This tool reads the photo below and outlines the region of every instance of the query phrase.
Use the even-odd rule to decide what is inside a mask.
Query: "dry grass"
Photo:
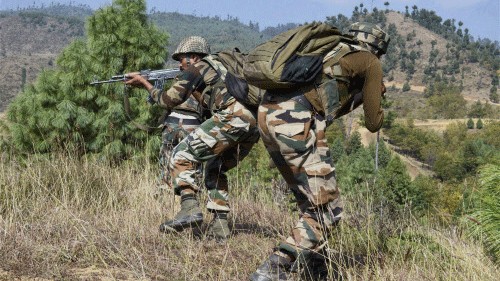
[[[156,175],[150,163],[128,164],[113,169],[94,159],[80,160],[58,155],[47,158],[41,157],[24,160],[0,160],[0,269],[0,280],[247,280],[248,275],[268,256],[276,242],[288,233],[297,216],[279,196],[265,187],[248,187],[248,183],[232,182],[232,221],[234,236],[224,244],[205,239],[203,235],[204,226],[195,232],[186,231],[178,235],[165,235],[158,232],[158,223],[174,214],[178,205],[171,194],[165,194],[159,198],[152,197]],[[324,253],[329,256],[328,271],[330,281],[335,276],[343,280],[493,280],[499,271],[481,252],[480,247],[448,229],[417,221],[409,212],[396,216],[375,205],[370,194],[347,196],[346,220],[332,235]]]

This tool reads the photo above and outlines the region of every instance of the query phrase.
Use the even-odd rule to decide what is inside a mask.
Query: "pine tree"
[[[357,131],[353,133],[347,141],[346,149],[346,153],[350,155],[356,153],[359,149],[363,147],[361,139],[361,134]]]
[[[114,0],[113,4],[97,11],[86,21],[86,38],[72,42],[60,55],[57,60],[58,68],[52,71],[43,71],[34,85],[26,88],[12,104],[8,111],[8,118],[12,124],[12,132],[16,147],[23,152],[49,152],[60,147],[70,148],[81,153],[96,152],[111,159],[120,159],[130,157],[133,153],[146,147],[158,147],[159,138],[149,138],[148,133],[137,129],[133,124],[137,123],[154,125],[156,109],[149,107],[145,101],[146,93],[142,90],[129,91],[131,112],[127,113],[124,106],[124,84],[118,83],[95,87],[89,85],[95,76],[102,80],[116,74],[144,69],[160,69],[165,60],[168,35],[161,32],[147,20],[145,0]]]
[[[383,170],[379,179],[379,187],[382,193],[392,207],[400,207],[408,203],[415,203],[415,201],[420,201],[419,192],[415,190],[414,186],[412,184],[411,179],[401,159],[397,156],[391,158],[388,162],[386,167]]]
[[[483,127],[483,123],[481,119],[480,117],[476,123],[476,129],[482,129]]]
[[[472,119],[473,118],[469,118],[467,122],[467,128],[469,129],[473,129],[474,127],[474,123]]]

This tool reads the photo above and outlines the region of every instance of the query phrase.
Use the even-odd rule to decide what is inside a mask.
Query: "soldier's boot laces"
[[[292,264],[289,260],[283,257],[276,254],[272,254],[262,265],[258,267],[256,271],[250,276],[250,281],[283,281],[288,280],[288,273],[290,272]]]
[[[200,226],[203,221],[203,215],[198,203],[194,194],[181,195],[181,210],[175,215],[173,219],[166,221],[160,225],[160,231],[168,233],[169,232],[177,232],[190,227]]]
[[[213,219],[210,224],[207,231],[207,237],[222,242],[228,239],[231,235],[228,222],[227,215],[228,217],[228,212],[225,212],[215,211]]]

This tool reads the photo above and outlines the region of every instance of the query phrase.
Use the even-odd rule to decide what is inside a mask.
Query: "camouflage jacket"
[[[215,70],[205,61],[199,61],[189,67],[179,75],[178,80],[173,84],[171,88],[165,91],[153,88],[150,93],[153,100],[161,106],[171,111],[192,96],[205,108],[214,112],[226,108],[236,100],[227,92],[227,91],[224,83]]]
[[[348,100],[341,103],[341,107],[339,110],[339,115],[345,114],[363,104],[363,108],[365,116],[365,125],[368,130],[372,132],[378,131],[382,125],[384,117],[383,111],[381,107],[383,71],[380,60],[370,52],[365,51],[361,51],[348,54],[342,58],[339,62],[342,72],[342,76],[348,79],[347,90],[350,94]],[[355,93],[361,91],[361,99],[357,101]]]
[[[381,108],[383,74],[380,60],[370,52],[365,49],[354,48],[343,53],[335,53],[331,56],[325,56],[323,72],[317,89],[305,89],[304,94],[316,110],[325,116],[329,121],[331,117],[336,119],[350,112],[363,104],[365,116],[365,125],[369,131],[374,132],[379,130],[382,125],[383,119],[383,111]]]

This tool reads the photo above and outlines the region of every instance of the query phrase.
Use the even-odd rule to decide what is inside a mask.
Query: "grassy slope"
[[[32,159],[23,162],[2,160],[0,164],[0,226],[2,238],[0,242],[0,280],[8,280],[14,277],[24,280],[72,280],[77,279],[116,280],[244,280],[269,253],[277,241],[285,236],[293,225],[296,215],[281,193],[282,187],[279,183],[273,187],[254,184],[254,175],[239,170],[246,182],[231,182],[232,208],[231,218],[234,237],[225,244],[219,244],[186,231],[178,235],[165,235],[158,232],[159,223],[176,212],[178,205],[171,193],[155,198],[152,193],[156,176],[155,167],[148,163],[111,169],[95,160],[78,161],[66,156],[52,156],[51,159]],[[499,271],[483,254],[479,246],[454,228],[445,228],[421,218],[413,217],[409,211],[396,216],[374,205],[369,193],[346,195],[346,216],[339,228],[331,234],[326,253],[330,260],[329,269],[330,277],[336,274],[347,280],[494,280]]]

